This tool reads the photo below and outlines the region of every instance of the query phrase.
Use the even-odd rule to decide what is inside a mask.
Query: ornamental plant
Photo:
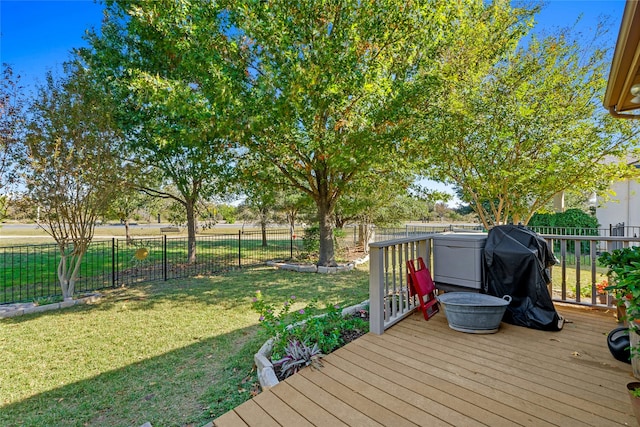
[[[607,277],[609,280],[609,285],[604,289],[608,292],[612,293],[619,307],[624,306],[625,318],[620,320],[626,320],[630,329],[630,333],[638,332],[640,328],[640,247],[626,247],[601,254],[598,259],[599,262],[608,268]],[[637,368],[634,361],[640,354],[640,349],[638,345],[630,347],[630,352],[634,366],[634,375],[639,375],[636,373]]]
[[[313,300],[307,307],[292,312],[292,307],[296,301],[296,296],[292,295],[278,308],[271,304],[266,303],[260,290],[258,290],[253,300],[252,307],[260,315],[259,320],[261,324],[263,333],[268,337],[277,337],[277,341],[289,335],[288,329],[292,325],[300,322],[304,319],[306,314],[316,306]]]
[[[597,283],[596,284],[596,291],[598,295],[603,295],[607,293],[607,289],[605,289],[609,286],[609,282],[606,278],[601,281]]]
[[[274,339],[271,356],[272,360],[278,361],[287,356],[287,348],[291,349],[291,345],[296,341],[310,347],[317,346],[320,353],[327,354],[342,346],[345,342],[343,337],[346,332],[361,334],[368,332],[369,328],[368,321],[364,318],[357,316],[342,317],[342,310],[339,305],[325,304],[326,308],[324,313],[319,312],[317,300],[312,300],[305,308],[293,309],[297,297],[293,295],[278,308],[265,302],[262,294],[259,290],[253,300],[253,308],[260,315],[259,320],[265,337]]]
[[[627,320],[631,325],[635,321],[640,319],[640,247],[626,247],[601,254],[597,259],[601,264],[608,267],[607,276],[609,285],[604,288],[604,290],[613,294],[614,298],[618,301],[618,305],[626,305],[626,312]]]
[[[323,366],[320,360],[324,355],[320,351],[317,343],[312,346],[294,339],[290,341],[285,349],[285,357],[273,362],[274,367],[279,368],[283,378],[287,378],[297,372],[303,367],[310,366],[318,368]]]

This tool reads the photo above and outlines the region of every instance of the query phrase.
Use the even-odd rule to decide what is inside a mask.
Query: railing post
[[[429,243],[431,239],[422,239],[417,242],[417,256],[422,257],[424,262],[427,267],[431,270],[431,263],[430,250]]]
[[[567,297],[567,284],[566,280],[567,270],[566,264],[567,250],[567,240],[563,238],[560,243],[561,267],[561,297],[564,301]]]
[[[242,268],[241,259],[241,230],[239,230],[238,233],[238,267],[241,268]]]
[[[582,242],[578,240],[574,240],[575,272],[576,303],[581,301],[581,291],[580,287],[581,275],[581,259],[582,254],[581,247]]]
[[[596,266],[597,262],[596,253],[596,241],[589,241],[590,270],[591,288],[592,295],[591,304],[594,305],[597,303],[596,298],[597,294],[596,283]]]
[[[369,291],[370,297],[370,332],[380,335],[384,332],[384,248],[370,247],[370,287]]]
[[[290,259],[293,259],[293,235],[294,237],[293,231],[294,230],[290,229]]]

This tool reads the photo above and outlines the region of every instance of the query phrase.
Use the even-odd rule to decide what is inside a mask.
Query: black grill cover
[[[546,285],[551,282],[548,268],[558,262],[546,241],[534,232],[523,226],[505,225],[495,227],[489,231],[483,254],[485,274],[483,288],[485,293],[495,296],[511,295],[512,300],[505,313],[503,321],[513,324],[541,330],[556,331],[563,327],[563,319],[556,311]]]

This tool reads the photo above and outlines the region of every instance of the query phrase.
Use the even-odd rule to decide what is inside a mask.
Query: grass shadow
[[[0,425],[19,426],[140,425],[149,420],[153,425],[198,425],[218,416],[249,398],[255,374],[251,375],[252,356],[264,340],[257,336],[258,314],[251,310],[251,300],[257,290],[261,291],[266,302],[278,305],[294,294],[298,305],[307,305],[313,298],[330,304],[351,305],[368,298],[368,272],[361,270],[331,275],[298,273],[263,267],[230,272],[221,275],[147,283],[131,287],[108,290],[100,303],[0,320],[0,351],[3,355],[3,368],[0,375]]]
[[[255,335],[256,327],[247,327],[213,338],[204,339],[170,352],[44,392],[5,406],[0,411],[0,425],[7,426],[138,426],[148,421],[153,425],[163,426],[178,425],[202,425],[249,398],[255,377],[250,358],[236,356],[236,354],[253,354],[259,346]],[[244,390],[232,385],[243,383],[247,384]]]

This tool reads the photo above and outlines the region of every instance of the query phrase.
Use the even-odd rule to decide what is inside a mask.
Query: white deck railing
[[[417,300],[409,295],[406,271],[406,261],[422,257],[429,269],[430,267],[432,240],[428,234],[420,237],[389,240],[370,244],[370,331],[377,334],[382,334],[385,329],[396,323],[408,315],[416,308]]]
[[[418,305],[417,299],[409,296],[405,261],[422,257],[433,276],[432,261],[432,234],[420,236],[370,243],[370,331],[376,334],[382,334],[385,330],[409,315]],[[600,253],[623,247],[640,244],[640,238],[629,237],[576,236],[556,235],[542,235],[552,247],[559,262],[551,269],[552,281],[550,291],[554,301],[602,308],[613,307],[615,303],[610,297],[601,303],[596,291],[596,285],[602,278],[607,268],[597,266],[597,257]]]

